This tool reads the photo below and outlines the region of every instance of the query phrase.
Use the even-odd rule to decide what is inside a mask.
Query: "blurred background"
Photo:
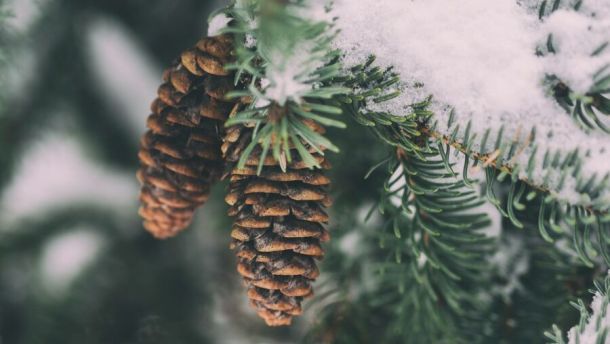
[[[229,224],[222,201],[225,185],[216,185],[212,199],[200,212],[192,228],[177,238],[163,242],[155,241],[142,228],[138,216],[137,149],[140,135],[144,132],[149,105],[161,80],[161,70],[206,32],[208,13],[224,5],[222,0],[0,0],[5,21],[0,32],[3,58],[0,127],[0,343],[290,343],[303,341],[316,319],[316,304],[306,305],[307,312],[292,328],[267,329],[249,308],[229,248]],[[346,265],[357,249],[359,237],[346,231],[362,225],[361,218],[353,218],[353,210],[370,203],[381,180],[360,182],[370,166],[383,159],[386,148],[372,149],[374,138],[358,126],[336,138],[338,145],[368,153],[346,156],[334,169],[336,207],[332,217],[342,226],[331,225],[335,240],[325,264],[329,265],[318,290],[332,290],[333,270],[350,272],[332,256],[347,253],[341,263]]]

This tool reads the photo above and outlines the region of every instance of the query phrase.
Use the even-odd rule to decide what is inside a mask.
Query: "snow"
[[[235,4],[236,14],[251,33],[246,35],[245,48],[256,48],[264,61],[265,69],[265,76],[260,80],[263,84],[261,92],[264,97],[257,97],[256,101],[263,105],[273,102],[283,105],[290,101],[299,103],[306,94],[319,85],[314,85],[315,72],[328,61],[327,50],[320,49],[320,42],[327,38],[326,33],[318,37],[312,37],[304,29],[300,22],[297,27],[288,25],[283,27],[284,31],[276,30],[284,24],[273,18],[268,18],[269,22],[259,22],[260,18],[252,18],[248,7],[253,4],[246,0],[237,0]],[[303,6],[299,5],[286,7],[286,15],[309,19],[312,24],[320,22],[330,23],[329,16],[330,11],[326,4],[319,6]]]
[[[220,35],[222,30],[226,28],[231,20],[226,14],[222,13],[220,13],[211,18],[208,25],[208,36],[215,36]]]
[[[17,30],[24,32],[31,28],[34,23],[41,17],[50,1],[46,0],[9,0],[2,10],[9,9],[14,16],[14,20],[11,20],[11,26]]]
[[[430,95],[434,96],[431,108],[438,123],[437,131],[449,136],[459,124],[461,136],[468,121],[472,122],[471,135],[476,133],[479,139],[473,148],[484,153],[493,153],[496,133],[503,126],[505,139],[522,143],[522,152],[509,164],[526,166],[533,151],[527,144],[532,127],[536,126],[538,150],[534,159],[536,166],[532,179],[532,183],[548,186],[557,198],[574,204],[591,205],[606,208],[610,205],[610,193],[608,189],[595,201],[576,191],[577,180],[569,176],[563,187],[559,187],[560,174],[558,170],[542,169],[543,156],[548,151],[558,151],[564,156],[578,148],[583,158],[582,177],[587,179],[596,173],[599,179],[610,172],[610,150],[604,149],[610,142],[610,136],[599,131],[585,132],[554,100],[544,82],[549,72],[557,74],[578,91],[590,87],[590,75],[610,57],[605,53],[599,57],[590,57],[591,49],[609,38],[607,27],[610,12],[606,0],[586,1],[582,15],[566,8],[553,13],[543,22],[539,21],[531,2],[510,0],[465,0],[461,1],[441,0],[335,0],[332,15],[339,17],[336,23],[341,32],[334,45],[345,52],[344,64],[348,67],[362,63],[371,53],[377,57],[377,65],[394,67],[401,77],[403,94],[389,102],[371,105],[369,110],[404,115],[410,114],[409,104],[420,102]],[[555,34],[558,53],[554,56],[538,57],[535,50],[545,43],[550,32]],[[492,130],[487,147],[479,147],[480,139],[490,126]],[[452,108],[456,111],[454,124],[448,128],[447,124]],[[328,2],[319,0],[318,8]],[[520,177],[527,178],[523,168]]]
[[[156,87],[160,83],[162,71],[160,67],[151,59],[146,50],[133,34],[122,24],[109,18],[101,17],[94,17],[88,24],[86,32],[86,47],[89,57],[89,65],[98,81],[101,91],[107,96],[114,101],[118,111],[110,115],[119,116],[133,133],[132,137],[135,141],[146,129],[144,125],[150,112],[151,95],[156,94]]]
[[[368,254],[365,243],[367,239],[365,234],[359,230],[351,230],[339,238],[337,246],[338,250],[346,257],[354,260],[362,257]],[[367,218],[371,209],[376,204],[366,203],[362,205],[355,211],[356,215],[355,225],[365,231],[371,228],[377,228],[383,225],[383,221],[378,212],[373,212],[370,218]],[[341,226],[341,223],[333,223],[332,226]]]
[[[325,60],[324,51],[314,51],[317,46],[314,40],[301,38],[295,45],[289,44],[279,44],[275,47],[275,43],[268,46],[269,52],[265,57],[267,63],[266,70],[266,78],[263,82],[269,85],[262,91],[267,100],[271,100],[276,102],[282,106],[289,101],[300,102],[303,96],[307,93],[311,91],[312,87],[311,79],[313,74],[318,68],[323,66]]]
[[[132,175],[101,167],[96,162],[91,160],[78,141],[62,133],[49,134],[39,141],[32,144],[30,149],[23,156],[22,160],[17,166],[14,180],[4,191],[0,199],[0,214],[2,214],[0,228],[28,217],[42,216],[45,211],[49,211],[79,204],[98,204],[116,210],[118,214],[131,214],[135,209],[137,200],[138,186],[135,177]]]
[[[549,54],[544,58],[545,70],[547,74],[557,76],[574,90],[582,94],[587,93],[593,85],[593,79],[596,73],[609,64],[610,60],[610,46],[594,57],[591,56],[599,47],[608,42],[610,27],[610,17],[592,17],[586,13],[562,9],[555,12],[542,26],[542,31],[546,34],[552,34],[554,47],[557,52],[556,54]]]
[[[584,327],[582,332],[579,332],[579,326],[574,326],[568,333],[569,344],[592,344],[597,343],[597,336],[602,333],[604,329],[610,329],[610,304],[607,295],[604,295],[597,291],[594,296],[591,306],[591,315]],[[607,337],[605,343],[609,340]]]
[[[355,258],[359,256],[360,250],[362,243],[363,238],[362,234],[358,231],[353,230],[355,231],[351,231],[342,237],[341,238],[337,246],[340,252],[344,255],[351,258]]]
[[[339,46],[352,46],[360,51],[350,55],[349,59],[360,59],[372,53],[379,57],[380,64],[395,66],[405,82],[411,85],[418,81],[425,81],[425,86],[436,94],[443,95],[445,101],[459,109],[470,111],[475,109],[483,113],[495,112],[499,107],[507,112],[521,112],[527,109],[524,105],[533,94],[543,96],[537,85],[540,78],[535,56],[530,50],[537,42],[527,31],[536,23],[525,16],[518,15],[520,8],[508,1],[500,0],[491,5],[485,0],[450,1],[442,0],[412,1],[377,1],[365,0],[356,2],[338,2],[337,12],[342,14],[338,23],[344,34],[339,39]],[[365,30],[353,30],[357,26],[372,28]],[[370,21],[369,17],[385,19],[378,21]],[[524,75],[524,78],[516,79],[514,75]],[[503,44],[492,44],[492,40],[501,42]]]
[[[282,53],[278,53],[270,59],[270,64],[267,69],[266,76],[270,85],[263,91],[267,99],[276,101],[279,105],[283,105],[290,100],[300,102],[302,96],[306,93],[311,90],[311,85],[305,82],[309,75],[302,73],[306,70],[307,57],[308,53],[294,53],[287,57]]]
[[[606,0],[585,0],[581,8],[581,11],[584,11],[592,16],[599,17],[606,17],[606,18],[610,16],[610,3]]]
[[[104,238],[93,229],[85,228],[77,228],[69,232],[59,235],[50,240],[43,248],[40,263],[41,276],[43,281],[43,286],[49,292],[55,295],[66,292],[72,283],[88,266],[94,262],[105,243]]]
[[[396,169],[393,173],[389,180],[392,181],[396,181],[390,188],[388,191],[392,194],[390,200],[391,204],[399,209],[402,205],[402,199],[404,195],[405,190],[404,189],[406,185],[406,180],[404,177],[404,170],[401,164]],[[401,189],[401,191],[397,191]]]

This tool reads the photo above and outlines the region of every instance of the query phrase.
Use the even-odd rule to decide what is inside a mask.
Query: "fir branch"
[[[358,319],[366,319],[367,324],[379,327],[383,342],[423,343],[440,342],[471,343],[481,339],[487,305],[479,299],[479,289],[490,276],[488,254],[493,248],[493,239],[486,238],[480,231],[490,223],[486,215],[477,213],[475,208],[482,203],[473,191],[463,187],[463,181],[453,182],[455,178],[448,175],[439,154],[431,147],[422,151],[423,159],[400,148],[392,158],[384,163],[388,177],[378,203],[371,210],[379,210],[382,218],[381,227],[374,233],[370,233],[362,242],[368,245],[362,256],[374,270],[374,276],[361,277],[375,281],[373,288],[354,298],[348,292],[339,301],[323,308],[321,326],[313,331],[322,338],[332,338],[324,342],[348,343],[366,338],[360,336],[362,329],[357,323]],[[346,280],[340,291],[351,285],[367,284],[356,276],[356,280]],[[348,267],[341,267],[339,271],[353,271]]]
[[[519,176],[520,167],[514,164],[514,157],[519,155],[524,146],[513,148],[513,154],[504,155],[501,147],[490,153],[477,152],[473,150],[466,144],[457,140],[454,135],[450,136],[444,135],[428,127],[422,127],[421,132],[425,135],[455,149],[471,159],[480,163],[485,168],[491,167],[503,176],[503,180],[508,174],[524,183],[537,193],[546,195],[549,199],[545,200],[547,203],[553,200],[562,205],[570,205],[560,200],[560,196],[548,186],[537,183],[530,179],[531,171],[535,165],[533,161],[527,168],[527,172],[525,176]],[[598,207],[594,204],[579,207],[582,211],[599,216],[603,222],[607,222],[608,211],[607,207]],[[581,188],[585,190],[599,191],[608,185],[608,176],[595,183],[595,179],[590,186]],[[553,158],[558,161],[563,160],[562,166],[575,165],[576,156],[571,154],[562,159],[560,158]],[[553,155],[549,151],[546,156]],[[504,150],[507,149],[505,145]]]
[[[485,214],[476,212],[476,208],[482,204],[480,197],[468,185],[468,178],[457,179],[457,174],[451,172],[451,164],[443,157],[444,151],[430,144],[430,140],[421,132],[421,123],[430,117],[426,103],[419,104],[411,116],[400,117],[385,113],[367,113],[363,104],[370,100],[382,102],[393,97],[395,93],[386,89],[399,81],[391,69],[383,70],[372,66],[374,58],[370,58],[366,63],[351,69],[353,77],[343,80],[344,84],[358,90],[346,102],[345,109],[360,123],[370,127],[376,135],[396,150],[396,154],[382,165],[386,165],[390,175],[384,186],[381,199],[376,207],[385,217],[384,231],[379,238],[381,247],[386,251],[387,259],[382,271],[387,278],[388,290],[379,291],[388,296],[385,306],[395,310],[398,316],[412,309],[420,314],[424,312],[429,319],[424,329],[413,319],[403,319],[397,323],[397,330],[408,326],[409,339],[418,338],[425,342],[436,340],[431,335],[449,327],[467,328],[475,323],[478,316],[485,313],[476,295],[476,281],[484,281],[489,275],[485,256],[493,249],[493,239],[487,238],[481,231],[491,223]]]
[[[388,251],[393,252],[395,261],[399,270],[410,270],[422,291],[417,293],[428,295],[434,302],[443,305],[456,315],[467,317],[465,313],[469,309],[476,309],[478,304],[473,287],[474,281],[480,281],[486,278],[488,267],[483,257],[490,252],[492,241],[480,232],[491,223],[485,214],[475,212],[482,202],[473,190],[467,188],[464,182],[447,173],[440,153],[434,147],[428,147],[418,155],[398,147],[396,162],[390,162],[390,167],[398,163],[399,172],[390,177],[386,183],[384,196],[378,208],[383,213],[389,216],[386,226],[386,237],[382,239]],[[412,267],[401,267],[403,259]],[[405,288],[401,283],[398,288]],[[405,246],[402,237],[407,242]]]
[[[494,152],[485,154],[473,151],[470,143],[461,143],[456,140],[457,134],[450,137],[441,134],[427,127],[422,127],[421,132],[428,137],[444,144],[447,150],[445,157],[449,155],[450,147],[466,156],[463,169],[464,173],[480,164],[485,171],[486,181],[486,195],[490,202],[496,206],[502,215],[510,219],[513,224],[519,228],[523,226],[517,215],[525,209],[527,204],[532,204],[537,202],[540,210],[538,217],[538,228],[542,237],[549,242],[556,240],[557,235],[566,236],[570,239],[577,254],[588,266],[594,266],[595,257],[601,256],[606,263],[610,265],[610,248],[608,244],[607,237],[610,230],[610,219],[607,207],[599,208],[594,205],[584,206],[577,206],[561,200],[559,196],[546,186],[535,183],[529,177],[534,167],[534,163],[531,159],[525,175],[520,175],[520,165],[510,165],[513,158],[518,155],[522,148],[514,146],[510,148],[497,144]],[[609,180],[607,176],[596,184],[594,179],[580,185],[581,190],[594,196],[606,188]],[[510,191],[503,203],[493,191],[494,185],[505,180],[509,175],[511,184]],[[575,154],[562,159],[553,158],[562,169],[566,170],[569,165],[575,165]],[[469,166],[470,158],[476,162],[473,166]],[[553,165],[554,161],[548,164]]]
[[[602,256],[610,265],[610,247],[606,239],[610,224],[608,205],[595,201],[610,182],[610,177],[583,179],[580,175],[578,151],[562,157],[559,153],[546,152],[542,167],[547,172],[543,183],[535,183],[532,177],[537,162],[530,158],[528,166],[523,167],[515,162],[526,148],[536,152],[535,131],[522,143],[504,138],[500,127],[492,153],[477,152],[474,148],[477,135],[470,135],[470,123],[461,132],[458,125],[451,135],[442,135],[436,130],[437,122],[431,123],[432,113],[427,109],[429,101],[411,105],[412,115],[400,117],[385,113],[367,111],[367,103],[396,91],[385,85],[398,82],[391,68],[384,71],[373,65],[375,58],[371,57],[367,62],[351,69],[351,78],[344,80],[344,84],[357,90],[345,108],[359,123],[371,127],[380,139],[391,146],[402,147],[408,152],[422,158],[420,147],[434,145],[448,172],[454,174],[449,158],[452,149],[465,157],[462,174],[465,185],[471,185],[467,172],[474,168],[485,171],[487,199],[518,228],[523,226],[517,215],[526,209],[527,203],[541,207],[538,216],[539,231],[544,239],[552,242],[558,234],[570,238],[577,253],[587,265],[592,266],[596,257]],[[575,205],[561,199],[556,190],[551,189],[546,182],[558,170],[563,181],[569,174],[578,180],[577,190],[589,196],[592,201],[589,205]],[[506,195],[497,196],[493,186],[509,177],[511,184],[510,192]],[[479,147],[488,147],[489,130],[480,140]]]

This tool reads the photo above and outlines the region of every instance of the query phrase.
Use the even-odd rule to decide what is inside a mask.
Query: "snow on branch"
[[[376,65],[394,68],[402,82],[393,87],[401,94],[393,100],[369,104],[369,111],[404,116],[414,113],[411,104],[418,104],[433,96],[429,108],[433,113],[434,129],[443,137],[452,137],[459,141],[466,136],[477,137],[470,147],[473,151],[502,160],[507,151],[499,150],[495,144],[501,138],[517,148],[518,154],[504,161],[523,179],[544,187],[557,198],[575,205],[591,206],[606,211],[610,205],[609,177],[610,173],[610,135],[601,131],[586,129],[570,116],[554,96],[553,84],[549,82],[549,74],[561,79],[574,95],[584,95],[595,85],[601,85],[597,91],[607,91],[610,87],[603,79],[610,68],[610,47],[604,48],[604,42],[609,42],[610,5],[604,0],[584,0],[580,7],[561,6],[540,21],[534,1],[496,0],[468,0],[458,1],[436,0],[358,0],[335,0],[331,15],[338,17],[337,26],[341,31],[334,45],[344,52],[344,63],[347,68],[363,63],[371,55],[377,56]],[[540,47],[548,45],[549,35],[553,37],[555,54],[542,54]],[[587,181],[592,181],[598,192],[591,193]],[[321,5],[327,5],[325,0],[316,0]],[[571,165],[559,161],[577,161]]]

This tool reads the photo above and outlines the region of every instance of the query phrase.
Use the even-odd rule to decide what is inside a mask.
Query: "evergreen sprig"
[[[336,99],[348,93],[349,89],[336,86],[331,82],[342,73],[337,61],[338,53],[331,48],[330,43],[333,37],[332,27],[330,23],[310,20],[299,14],[306,9],[300,1],[243,1],[229,7],[225,12],[234,21],[225,31],[236,36],[236,61],[226,67],[236,71],[236,84],[243,84],[244,91],[232,92],[229,97],[238,97],[248,103],[243,110],[233,115],[227,122],[226,126],[243,125],[255,128],[252,141],[241,156],[238,167],[243,167],[251,153],[260,145],[262,151],[259,168],[259,174],[266,156],[271,153],[283,170],[293,160],[294,149],[309,167],[321,167],[311,153],[311,148],[322,155],[326,149],[338,153],[338,148],[329,140],[306,123],[315,122],[323,126],[345,128],[344,123],[332,118],[343,113]]]
[[[380,239],[380,246],[386,249],[389,260],[383,271],[389,287],[397,288],[396,300],[389,300],[388,307],[396,307],[397,316],[402,314],[403,318],[396,323],[403,329],[405,324],[416,324],[410,321],[408,309],[419,310],[424,307],[430,326],[439,330],[444,328],[450,320],[457,326],[466,326],[466,319],[473,321],[484,312],[484,306],[477,297],[477,285],[489,277],[489,264],[486,256],[492,251],[494,239],[486,237],[482,230],[491,224],[486,214],[476,211],[483,203],[475,191],[467,187],[463,180],[456,180],[455,176],[449,173],[439,151],[433,147],[427,147],[417,154],[398,148],[397,157],[391,160],[388,166],[397,168],[387,181],[377,209],[387,217]],[[420,329],[409,326],[404,335],[411,336],[419,331],[431,331],[432,328]]]
[[[381,327],[382,342],[429,343],[443,342],[460,343],[471,343],[481,340],[484,314],[488,313],[489,304],[480,298],[481,288],[490,277],[489,254],[493,251],[495,239],[486,237],[483,230],[491,223],[486,214],[478,212],[477,208],[483,203],[477,193],[447,171],[440,155],[434,147],[422,147],[416,155],[397,145],[395,155],[383,162],[388,177],[380,194],[379,202],[371,209],[370,216],[377,210],[382,218],[382,224],[378,231],[367,236],[365,240],[372,243],[365,257],[372,266],[374,275],[367,276],[374,281],[374,287],[355,300],[348,299],[327,306],[322,313],[324,317],[322,329],[331,332],[335,342],[344,343],[357,342],[367,337],[358,338],[357,326],[349,321],[365,318],[369,322]],[[341,318],[338,332],[325,327]],[[355,325],[354,332],[345,330]],[[362,280],[351,283],[367,283]],[[390,319],[383,322],[379,318]]]
[[[372,210],[378,209],[384,218],[383,230],[377,236],[386,259],[379,264],[380,282],[378,293],[385,295],[379,302],[396,318],[388,330],[392,333],[402,336],[403,341],[419,340],[425,342],[438,340],[437,334],[450,335],[450,328],[464,329],[474,325],[478,316],[484,313],[485,304],[481,303],[476,292],[479,283],[489,277],[489,263],[485,258],[493,249],[493,241],[482,232],[491,223],[486,214],[477,212],[483,201],[466,178],[460,179],[452,170],[453,165],[443,157],[444,152],[431,144],[430,138],[422,133],[422,125],[428,121],[431,114],[427,109],[427,101],[413,106],[414,112],[407,116],[396,116],[388,113],[368,112],[366,104],[370,102],[379,103],[393,98],[398,94],[390,88],[398,83],[398,78],[391,68],[383,70],[373,66],[374,58],[370,58],[367,62],[349,69],[351,76],[341,81],[356,90],[345,103],[345,109],[360,123],[369,127],[393,149],[393,155],[375,168],[385,165],[389,174],[378,203]],[[418,322],[411,314],[421,315],[426,324]]]

